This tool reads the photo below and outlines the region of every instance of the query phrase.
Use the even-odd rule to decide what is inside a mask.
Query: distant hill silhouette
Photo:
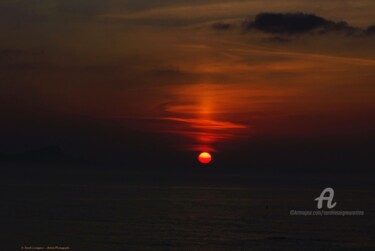
[[[52,145],[44,147],[38,149],[22,152],[7,154],[0,154],[0,163],[68,163],[73,161],[72,158],[63,153],[62,149],[59,146]]]

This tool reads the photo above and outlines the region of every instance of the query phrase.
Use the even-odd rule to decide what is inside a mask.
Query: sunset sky
[[[290,163],[295,160],[295,154],[302,156],[329,156],[332,151],[336,157],[330,163],[346,163],[345,155],[352,161],[365,158],[375,137],[375,1],[369,0],[296,1],[256,0],[252,1],[174,0],[105,0],[7,0],[0,2],[0,137],[0,153],[17,153],[57,144],[67,155],[121,161],[137,156],[158,155],[162,159],[175,158],[189,161],[201,151],[213,152],[213,156],[228,156],[226,161],[231,162],[231,156],[247,156],[256,153],[258,164],[267,156],[277,156],[292,152],[284,161]],[[303,155],[299,151],[306,147],[313,151]]]

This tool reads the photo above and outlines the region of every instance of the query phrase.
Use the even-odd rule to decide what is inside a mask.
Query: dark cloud
[[[339,32],[343,33],[347,35],[355,35],[359,34],[361,30],[360,29],[356,27],[350,26],[347,22],[341,21],[341,22],[334,23],[336,22],[332,22],[324,28],[322,32],[324,33],[335,32]]]
[[[261,13],[256,16],[255,21],[249,20],[244,22],[244,26],[246,31],[255,30],[261,31],[267,33],[288,35],[303,34],[314,32],[318,32],[319,34],[323,34],[333,32],[341,32],[350,35],[354,34],[360,31],[358,28],[353,27],[349,25],[345,22],[335,22],[313,14],[299,13]]]
[[[256,16],[254,21],[246,24],[246,29],[250,30],[255,29],[265,32],[270,33],[285,33],[289,34],[304,33],[325,25],[328,25],[329,21],[325,19],[311,14],[297,13],[261,13]]]

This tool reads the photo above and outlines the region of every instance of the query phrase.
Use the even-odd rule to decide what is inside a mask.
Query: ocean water
[[[164,182],[154,182],[144,181],[124,182],[116,175],[112,179],[98,175],[95,179],[82,176],[78,179],[66,177],[60,180],[47,176],[40,178],[25,176],[21,179],[13,175],[12,179],[2,180],[1,189],[0,223],[1,227],[0,250],[8,251],[19,250],[23,247],[42,247],[53,246],[68,247],[72,250],[94,251],[141,250],[295,250],[375,250],[375,190],[353,186],[335,185],[336,210],[350,211],[355,210],[365,210],[365,216],[290,216],[290,210],[317,210],[315,198],[319,196],[324,184],[295,184],[287,182],[282,184],[267,183],[260,180],[246,183],[226,182],[201,179],[197,182],[186,181]]]

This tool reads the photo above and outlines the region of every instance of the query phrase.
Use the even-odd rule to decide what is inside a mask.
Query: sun
[[[210,154],[211,153],[205,152],[203,152],[199,154],[198,158],[199,162],[203,164],[207,164],[211,162],[212,158]]]

